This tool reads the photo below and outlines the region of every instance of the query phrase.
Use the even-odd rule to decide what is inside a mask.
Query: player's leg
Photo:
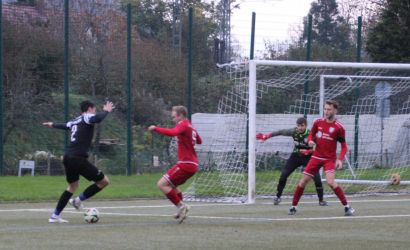
[[[355,210],[349,205],[346,197],[341,187],[336,183],[335,178],[335,169],[334,162],[328,162],[325,164],[326,180],[327,182],[334,192],[339,199],[342,204],[345,208],[345,215],[348,216],[353,215],[353,214]]]
[[[278,182],[277,189],[277,193],[275,198],[274,199],[274,205],[278,205],[281,201],[281,197],[284,189],[286,185],[288,177],[292,174],[295,170],[299,166],[297,158],[298,156],[294,154],[291,154],[284,167],[282,168],[280,177]]]
[[[157,183],[158,188],[162,191],[167,198],[178,208],[178,211],[174,216],[175,219],[179,219],[181,218],[181,214],[183,214],[185,220],[186,217],[187,212],[188,213],[190,208],[186,205],[183,202],[182,198],[182,194],[174,184],[169,180],[169,176],[163,176]]]
[[[316,189],[317,195],[318,195],[319,203],[320,206],[326,206],[328,205],[326,201],[324,199],[324,191],[320,173],[317,173],[313,178]]]
[[[178,212],[174,217],[180,221],[180,224],[187,216],[188,211],[189,213],[190,207],[182,202],[182,195],[181,191],[177,187],[183,184],[196,173],[198,169],[196,165],[190,164],[178,164],[172,168],[158,181],[157,185],[159,188],[174,205],[178,208]]]
[[[164,176],[157,182],[157,186],[162,192],[174,205],[178,207],[180,204],[181,206],[181,200],[178,194],[177,190],[173,185],[168,179],[168,178]]]
[[[109,178],[100,170],[86,159],[84,157],[81,161],[80,175],[90,181],[93,181],[94,183],[88,186],[79,196],[74,199],[70,199],[70,204],[79,211],[83,207],[81,202],[86,200],[92,197],[106,187],[109,183]]]
[[[292,215],[296,214],[296,208],[303,194],[305,188],[309,181],[318,173],[320,168],[322,164],[321,160],[315,159],[316,158],[311,158],[308,163],[304,171],[304,174],[296,187],[293,197],[291,209],[290,207],[288,215]]]
[[[68,183],[68,187],[67,188],[61,195],[55,208],[53,213],[49,219],[50,224],[51,223],[66,223],[69,222],[65,220],[60,217],[60,215],[63,210],[66,206],[73,194],[77,189],[79,184],[79,175],[78,170],[75,165],[75,163],[72,158],[65,156],[63,161],[65,169],[66,175],[66,179]]]
[[[324,196],[323,187],[320,174],[319,171],[313,178],[316,189],[317,195],[318,195],[319,203],[320,206],[327,206],[327,202],[325,201],[324,200]],[[300,157],[300,165],[307,166],[311,158],[310,156]]]
[[[178,197],[179,197],[182,202],[183,200],[183,195],[181,190],[177,187],[174,189],[176,189]]]

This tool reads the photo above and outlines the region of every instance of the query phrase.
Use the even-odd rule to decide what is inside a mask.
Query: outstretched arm
[[[45,122],[41,125],[51,128],[53,128],[67,130],[71,129],[67,126],[67,124],[65,123],[57,123],[49,122]]]
[[[151,126],[147,129],[150,131],[156,132],[163,135],[173,137],[173,136],[177,136],[184,132],[185,128],[182,126],[178,124],[176,127],[172,128],[164,128],[157,126]]]
[[[284,130],[279,130],[268,134],[264,134],[258,133],[256,136],[256,137],[258,140],[262,140],[264,141],[272,137],[279,136],[292,136],[294,131],[294,129],[282,129]]]

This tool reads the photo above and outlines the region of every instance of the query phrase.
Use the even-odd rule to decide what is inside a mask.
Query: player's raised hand
[[[53,124],[53,122],[43,122],[42,125],[47,127],[52,128]]]
[[[152,125],[148,127],[149,132],[150,131],[154,131],[156,127],[155,125]]]
[[[109,101],[108,101],[104,104],[103,109],[103,110],[109,112],[113,112],[111,111],[115,108],[113,103]]]
[[[337,159],[336,161],[336,165],[335,166],[337,170],[339,170],[343,168],[343,164],[341,160]]]

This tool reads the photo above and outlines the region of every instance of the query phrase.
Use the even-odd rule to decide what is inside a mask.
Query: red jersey
[[[197,156],[195,150],[195,144],[202,144],[202,140],[197,131],[193,127],[189,120],[185,118],[185,120],[179,122],[175,127],[170,129],[166,128],[156,127],[154,131],[163,135],[174,137],[175,136],[177,137],[178,149],[178,163],[188,163],[198,165],[198,161]]]
[[[341,123],[336,120],[332,122],[327,122],[325,118],[321,118],[314,121],[311,131],[307,141],[314,141],[316,144],[316,148],[312,156],[313,158],[322,159],[327,159],[336,160],[337,142],[340,142],[342,146],[342,150],[339,157],[340,160],[343,160],[345,155],[347,151],[347,146],[345,140],[345,129]]]

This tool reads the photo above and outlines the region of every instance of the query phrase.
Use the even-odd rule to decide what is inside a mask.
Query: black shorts
[[[78,181],[80,175],[87,179],[87,180],[96,182],[101,181],[104,177],[104,173],[95,166],[88,161],[87,158],[83,157],[68,155],[64,155],[63,161],[66,175],[66,179],[68,183],[72,183]]]

